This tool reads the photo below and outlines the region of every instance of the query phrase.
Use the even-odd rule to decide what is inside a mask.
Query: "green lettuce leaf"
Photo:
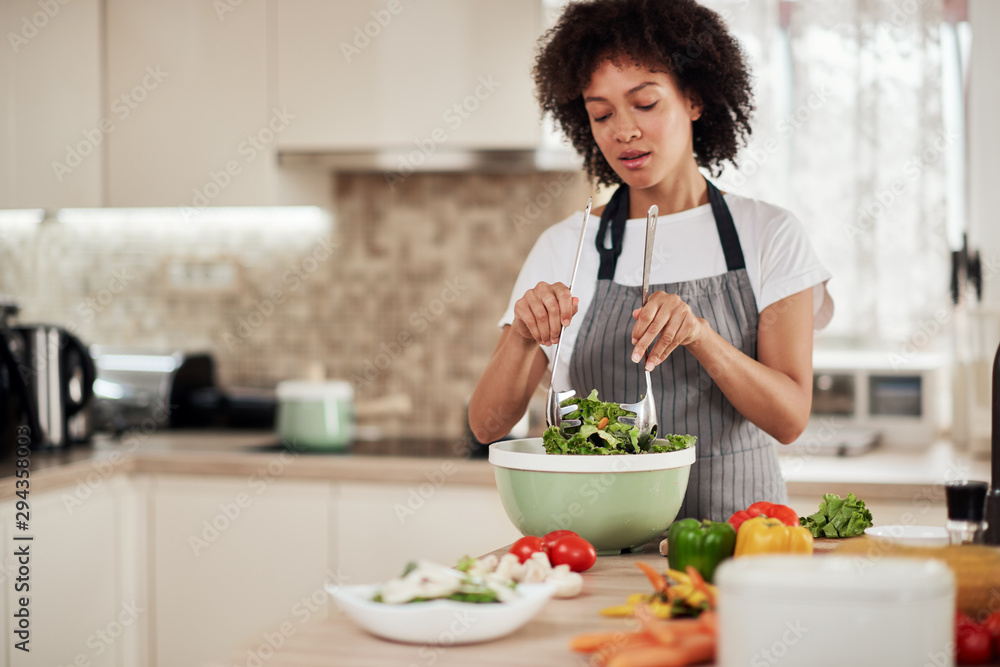
[[[577,404],[577,408],[562,419],[580,419],[582,423],[580,427],[566,428],[562,432],[556,427],[550,427],[542,434],[543,445],[547,454],[606,455],[646,453],[640,448],[638,441],[638,428],[620,423],[617,419],[622,416],[635,416],[634,412],[623,410],[619,404],[599,401],[597,390],[593,390],[589,396],[582,398],[572,397],[563,401],[563,405]],[[684,449],[695,444],[697,437],[690,435],[664,435],[658,437],[670,443],[653,445],[649,453],[662,453]],[[605,416],[609,420],[604,429],[598,429],[597,425]]]

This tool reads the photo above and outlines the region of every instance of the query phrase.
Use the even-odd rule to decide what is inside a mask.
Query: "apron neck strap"
[[[622,243],[629,210],[629,187],[623,183],[616,190],[602,213],[598,232],[596,238],[596,246],[600,256],[599,280],[613,280],[614,274],[618,259],[622,251]],[[606,247],[606,240],[609,224],[611,228],[611,248]]]
[[[732,216],[722,194],[715,185],[706,179],[708,196],[724,253],[728,271],[732,271],[745,268],[745,261],[741,246]]]
[[[599,227],[595,242],[600,257],[599,280],[613,280],[618,259],[622,252],[623,240],[629,209],[629,187],[622,183],[616,190],[602,213]],[[732,216],[722,194],[715,185],[706,179],[708,196],[729,271],[745,268],[745,260]],[[611,247],[605,247],[610,226]]]

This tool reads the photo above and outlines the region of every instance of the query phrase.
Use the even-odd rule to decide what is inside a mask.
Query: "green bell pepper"
[[[727,522],[699,521],[690,517],[671,524],[668,530],[668,557],[671,569],[684,572],[689,564],[693,566],[707,582],[712,582],[716,568],[722,560],[733,556],[738,532]]]

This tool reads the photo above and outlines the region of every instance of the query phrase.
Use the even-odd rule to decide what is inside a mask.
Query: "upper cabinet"
[[[293,160],[279,162],[279,154],[335,152],[444,154],[472,149],[531,151],[543,145],[530,71],[541,20],[541,0],[201,0],[0,0],[0,21],[6,41],[0,57],[0,208],[131,207],[184,207],[331,204],[329,171]]]
[[[294,121],[277,139],[281,152],[358,151],[412,149],[427,153],[452,149],[535,149],[541,141],[540,116],[534,101],[530,69],[541,18],[539,0],[436,0],[430,4],[407,0],[275,0],[277,31],[275,50],[278,105],[294,115]]]
[[[101,0],[76,0],[72,2],[39,2],[35,0],[3,0],[0,4],[0,23],[3,27],[4,43],[0,50],[0,90],[4,92],[0,122],[0,208],[53,208],[101,205],[104,162],[104,144],[110,130],[102,114],[101,91],[101,51],[99,39],[101,24]]]
[[[139,2],[132,0],[106,0],[107,58],[106,109],[118,127],[108,139],[108,206],[179,206],[196,208],[225,205],[267,205],[297,203],[322,203],[314,200],[296,201],[283,191],[276,158],[276,139],[293,121],[271,103],[268,94],[268,6],[265,0],[220,1],[186,0]]]

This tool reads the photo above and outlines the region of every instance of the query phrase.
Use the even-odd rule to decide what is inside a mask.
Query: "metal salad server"
[[[561,406],[561,402],[576,395],[573,389],[558,392],[554,390],[553,382],[550,381],[547,397],[546,410],[546,419],[548,426],[557,426],[561,431],[563,427],[579,427],[582,423],[581,419],[563,420],[562,417],[578,409],[578,404]],[[589,197],[584,214],[583,222],[569,287],[571,298],[581,256],[592,205],[592,197]],[[552,379],[556,378],[556,370],[559,363],[563,331],[565,327],[562,326],[552,364]]]
[[[650,372],[646,369],[645,373],[646,387],[646,394],[639,402],[630,404],[620,404],[621,409],[636,413],[636,417],[618,417],[618,422],[631,426],[635,426],[639,428],[638,443],[641,450],[648,451],[656,435],[658,425],[656,405],[653,396]],[[648,210],[645,244],[642,286],[642,307],[647,304],[649,297],[649,287],[652,253],[656,222],[658,214],[658,207],[654,205]],[[648,348],[643,363],[648,357]]]

